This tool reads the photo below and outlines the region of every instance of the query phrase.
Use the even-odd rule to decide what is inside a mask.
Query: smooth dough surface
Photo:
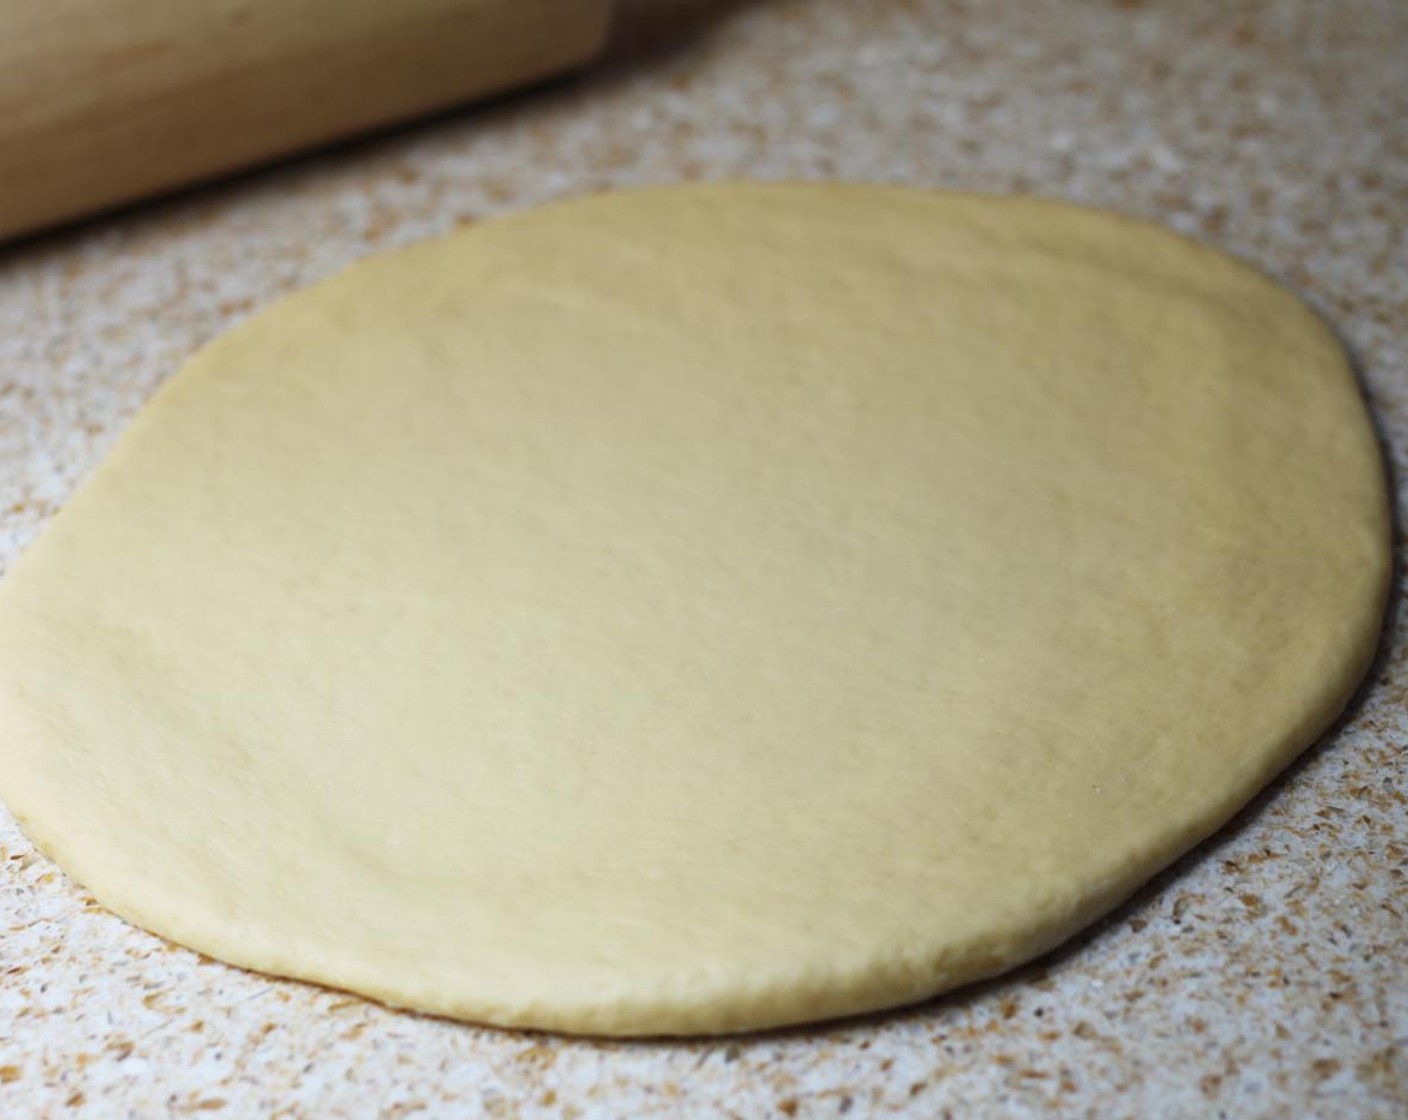
[[[1371,660],[1384,606],[1390,558],[1384,478],[1369,421],[1340,347],[1301,303],[1241,264],[1155,227],[1058,204],[853,186],[731,184],[649,190],[557,204],[367,261],[254,317],[201,352],[160,393],[0,587],[0,792],[34,839],[118,914],[218,958],[473,1021],[601,1033],[693,1033],[767,1027],[909,1002],[1028,960],[1087,924],[1227,819],[1335,718]]]

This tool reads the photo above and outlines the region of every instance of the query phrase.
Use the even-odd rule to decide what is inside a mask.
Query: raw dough
[[[471,1020],[609,1034],[731,1031],[815,1019],[909,1002],[1028,960],[1090,922],[1227,819],[1336,717],[1371,660],[1385,599],[1390,557],[1384,480],[1371,428],[1340,348],[1309,310],[1245,266],[1154,227],[1062,205],[860,186],[735,185],[648,190],[554,205],[362,263],[230,331],[165,387],[0,589],[0,789],[32,837],[108,906],[137,923],[221,959]]]

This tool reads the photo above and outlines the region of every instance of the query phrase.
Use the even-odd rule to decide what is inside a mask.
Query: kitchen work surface
[[[190,351],[254,309],[361,256],[537,202],[614,186],[723,177],[876,179],[924,186],[1052,195],[1160,221],[1242,255],[1316,304],[1353,348],[1396,475],[1408,446],[1408,74],[1408,8],[1381,2],[980,4],[762,0],[735,4],[639,1],[625,6],[612,57],[584,77],[0,251],[0,553],[7,565],[62,503],[148,396]],[[606,1043],[493,1031],[391,1011],[352,996],[240,972],[133,929],[103,911],[0,818],[0,1115],[565,1116],[1399,1116],[1408,1114],[1408,806],[1402,707],[1408,688],[1396,612],[1369,683],[1340,726],[1225,830],[1078,942],[1011,976],[909,1010],[815,1029],[687,1043]]]

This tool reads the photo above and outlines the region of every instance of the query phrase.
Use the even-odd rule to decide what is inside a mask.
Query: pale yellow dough
[[[136,923],[224,960],[481,1022],[617,1034],[733,1031],[834,1016],[909,1002],[1026,961],[1083,927],[1224,821],[1336,717],[1376,647],[1389,569],[1385,484],[1371,427],[1340,348],[1309,310],[1244,265],[1149,225],[1061,205],[870,187],[742,184],[650,190],[553,205],[365,262],[252,318],[199,354],[156,398],[0,588],[0,791],[33,837],[104,903]]]

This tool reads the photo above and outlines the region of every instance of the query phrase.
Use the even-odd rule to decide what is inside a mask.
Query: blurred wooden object
[[[0,0],[0,239],[250,165],[292,151],[542,78],[587,62],[605,45],[612,0]]]

